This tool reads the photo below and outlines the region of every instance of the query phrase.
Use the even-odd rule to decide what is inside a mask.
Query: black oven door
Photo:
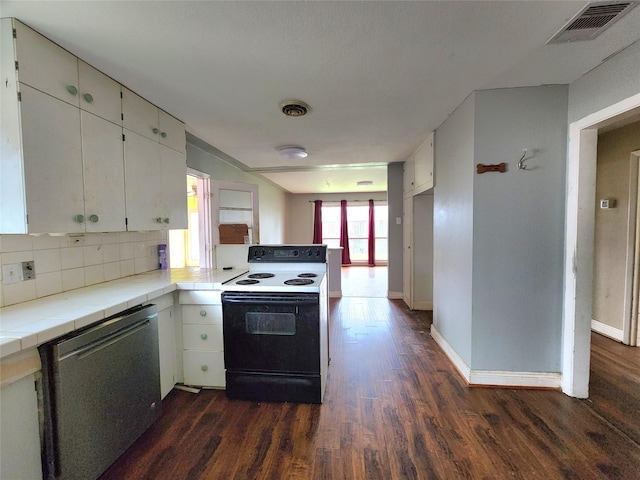
[[[319,294],[313,293],[268,293],[222,292],[224,350],[225,368],[230,371],[259,372],[285,374],[320,374]]]

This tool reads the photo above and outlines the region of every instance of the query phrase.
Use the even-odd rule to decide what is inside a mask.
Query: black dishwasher
[[[96,479],[160,416],[161,406],[157,321],[157,309],[155,305],[135,307],[108,318],[98,323],[40,346],[39,350],[43,365],[43,397],[44,441],[43,463],[44,477],[48,479]]]

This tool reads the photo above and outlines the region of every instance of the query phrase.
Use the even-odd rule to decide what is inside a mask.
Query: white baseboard
[[[561,388],[561,373],[549,372],[524,372],[472,370],[440,333],[434,325],[431,326],[431,335],[457,369],[470,385],[477,386],[492,386],[515,387],[542,388]]]
[[[414,302],[413,309],[414,310],[427,310],[432,311],[433,309],[433,302],[429,302],[425,301],[423,302]]]
[[[471,371],[470,367],[466,363],[458,354],[448,342],[441,334],[433,324],[432,324],[430,333],[438,345],[442,348],[444,352],[464,378],[469,382]]]
[[[342,291],[329,291],[328,294],[330,298],[341,298],[342,296]]]
[[[624,335],[622,330],[592,319],[591,322],[591,329],[596,332],[621,342],[623,341]]]
[[[387,297],[390,299],[403,299],[403,292],[389,291]]]

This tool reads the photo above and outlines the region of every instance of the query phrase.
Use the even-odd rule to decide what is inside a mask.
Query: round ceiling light
[[[306,151],[303,147],[291,145],[283,146],[276,148],[281,157],[292,160],[305,158],[308,155]]]
[[[305,103],[301,101],[297,100],[288,100],[281,103],[280,106],[281,111],[287,116],[294,117],[300,117],[306,115],[308,112],[310,107]]]

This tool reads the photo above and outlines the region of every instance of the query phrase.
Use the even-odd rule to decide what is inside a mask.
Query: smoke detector
[[[592,2],[588,4],[562,27],[546,44],[553,44],[589,40],[594,39],[640,3],[636,1],[610,1],[608,2]]]
[[[281,103],[280,106],[281,111],[287,116],[294,117],[299,117],[303,116],[307,114],[310,108],[307,104],[301,101],[295,100],[288,100]]]

